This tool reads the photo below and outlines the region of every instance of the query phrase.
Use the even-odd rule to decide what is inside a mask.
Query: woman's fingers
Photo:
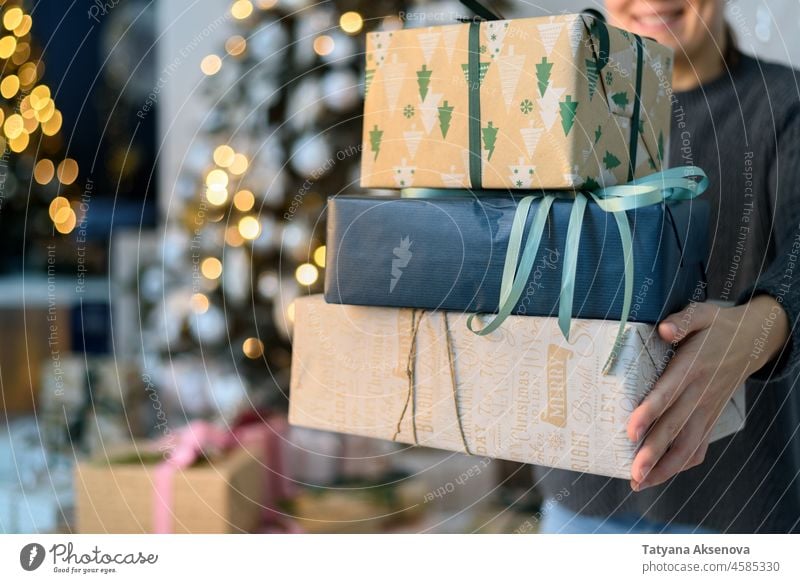
[[[627,426],[627,433],[630,440],[638,442],[647,432],[654,422],[666,412],[679,398],[689,384],[697,378],[699,365],[695,362],[695,351],[691,350],[691,346],[687,343],[668,365],[663,373],[653,388],[638,407],[632,413]]]
[[[656,463],[645,479],[641,481],[632,483],[632,488],[637,491],[663,483],[678,473],[702,463],[708,446],[707,433],[707,427],[701,415],[692,415],[685,424],[662,457]]]
[[[663,340],[670,343],[676,343],[681,341],[687,336],[692,333],[700,331],[709,327],[714,323],[719,314],[720,307],[705,303],[698,303],[694,302],[689,304],[686,308],[667,317],[659,324],[658,331]]]
[[[676,439],[689,425],[689,421],[696,410],[698,401],[699,391],[693,386],[682,392],[672,405],[656,421],[648,433],[632,464],[631,472],[633,480],[640,484],[650,481],[649,476],[664,455]],[[699,446],[703,433],[697,434],[697,429],[692,427],[687,439],[694,439],[694,445]],[[685,461],[695,452],[693,448],[691,451],[679,452],[679,456],[685,454]]]

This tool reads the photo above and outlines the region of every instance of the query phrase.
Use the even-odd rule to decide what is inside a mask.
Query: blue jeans
[[[539,530],[541,534],[687,534],[710,534],[711,531],[691,525],[672,523],[657,523],[635,515],[625,515],[608,518],[580,515],[551,499],[543,501],[542,508],[542,516]]]

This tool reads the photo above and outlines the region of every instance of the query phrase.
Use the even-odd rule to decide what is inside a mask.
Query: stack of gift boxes
[[[700,168],[664,168],[670,128],[672,51],[654,41],[614,28],[587,14],[508,20],[478,20],[443,26],[369,34],[367,39],[362,186],[399,189],[399,197],[341,196],[329,198],[325,295],[296,300],[290,422],[299,425],[623,478],[628,476],[637,445],[627,438],[625,427],[630,414],[652,387],[674,351],[657,336],[654,324],[691,302],[705,300],[704,269],[709,211],[697,197],[706,186]],[[743,396],[738,392],[720,417],[712,439],[735,432],[742,425]]]

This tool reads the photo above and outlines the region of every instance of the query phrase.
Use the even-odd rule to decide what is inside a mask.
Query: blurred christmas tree
[[[80,221],[79,191],[75,183],[79,171],[77,161],[63,156],[63,143],[60,135],[62,117],[47,85],[42,82],[45,67],[39,48],[30,36],[34,21],[20,0],[0,0],[2,18],[0,30],[0,78],[0,124],[2,131],[0,142],[0,240],[5,251],[0,262],[0,271],[13,271],[22,267],[21,259],[26,246],[34,252],[33,262],[43,266],[46,260],[45,244],[51,240],[53,228],[60,233],[70,233]]]
[[[290,363],[289,329],[293,318],[292,301],[300,294],[321,292],[325,259],[323,212],[328,195],[357,192],[361,152],[365,32],[450,22],[470,13],[457,2],[407,4],[390,1],[335,0],[321,3],[304,0],[237,0],[229,7],[237,28],[217,54],[207,55],[200,64],[205,76],[201,98],[205,115],[185,159],[171,204],[163,248],[164,271],[159,264],[143,270],[140,291],[158,304],[150,312],[144,340],[146,368],[152,369],[165,396],[172,395],[187,416],[225,414],[250,398],[261,404],[285,403]]]

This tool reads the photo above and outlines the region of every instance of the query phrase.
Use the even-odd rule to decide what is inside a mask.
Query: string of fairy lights
[[[2,12],[2,29],[0,33],[0,57],[3,61],[0,83],[0,91],[3,101],[0,105],[0,124],[2,131],[0,138],[0,152],[5,153],[9,151],[18,155],[29,155],[37,159],[33,168],[33,180],[41,186],[54,185],[57,195],[52,200],[49,207],[49,214],[55,228],[59,233],[68,234],[74,229],[78,221],[79,203],[70,201],[64,194],[63,189],[75,183],[79,173],[78,163],[74,159],[66,158],[56,161],[62,145],[59,135],[63,121],[62,114],[57,108],[49,87],[41,81],[45,67],[31,40],[32,16],[25,12],[21,2],[0,0],[0,8]]]
[[[213,151],[212,160],[204,177],[204,199],[208,204],[221,210],[235,209],[238,217],[225,231],[224,240],[227,245],[234,247],[251,244],[262,234],[262,224],[254,210],[256,198],[252,192],[246,188],[238,189],[235,184],[241,184],[250,164],[246,154],[235,150],[228,142],[216,146]],[[294,271],[294,278],[300,286],[311,286],[320,279],[320,270],[325,267],[325,245],[320,245],[315,248],[306,262],[300,263]],[[267,11],[277,6],[279,0],[237,0],[230,6],[230,14],[237,20],[246,21],[256,9]],[[223,275],[223,264],[217,257],[209,256],[200,261],[200,272],[210,285],[208,289],[214,289],[214,285]],[[356,35],[362,31],[364,24],[363,16],[353,10],[341,14],[339,18],[339,29],[347,35]],[[245,56],[248,50],[248,40],[240,34],[232,34],[223,45],[228,57],[236,59]],[[218,75],[224,66],[223,55],[211,53],[205,56],[200,63],[202,73],[210,77]],[[320,56],[326,56],[334,51],[336,42],[334,36],[322,33],[314,38],[312,46],[315,53]],[[263,357],[265,346],[261,339],[251,336],[243,340],[242,351],[247,358],[256,359]],[[196,315],[205,314],[210,308],[210,298],[203,291],[192,294],[190,305]],[[294,318],[294,305],[290,302],[286,308],[286,317],[291,323]],[[221,219],[226,213],[220,213],[215,216]]]

